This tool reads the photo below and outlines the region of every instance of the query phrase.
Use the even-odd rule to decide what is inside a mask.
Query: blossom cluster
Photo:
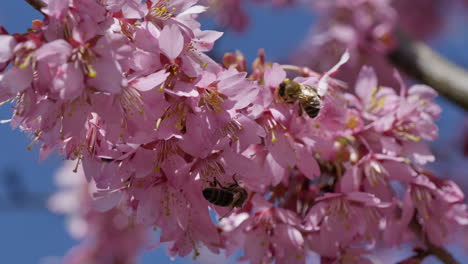
[[[221,65],[206,55],[222,33],[201,29],[196,17],[206,9],[194,0],[120,0],[48,0],[41,10],[47,17],[42,21],[34,21],[28,33],[11,35],[2,28],[0,32],[0,101],[8,100],[14,107],[11,125],[33,135],[33,144],[40,143],[40,158],[45,158],[55,150],[76,163],[74,178],[83,175],[95,188],[94,199],[83,204],[91,213],[82,215],[92,227],[87,234],[95,240],[112,238],[114,248],[106,247],[108,240],[99,243],[98,252],[76,250],[68,262],[89,258],[89,254],[105,256],[132,238],[143,242],[143,236],[122,229],[122,222],[138,226],[137,232],[150,226],[161,230],[160,241],[168,243],[168,254],[175,256],[199,255],[199,248],[206,247],[215,254],[224,248],[229,255],[243,248],[243,259],[252,262],[305,263],[310,252],[315,252],[325,261],[364,261],[379,242],[391,246],[416,239],[409,227],[418,224],[433,244],[442,245],[459,226],[468,224],[468,217],[463,194],[453,182],[438,179],[423,167],[435,159],[424,141],[437,138],[436,120],[441,110],[433,101],[436,94],[429,86],[415,85],[408,88],[400,80],[399,94],[392,88],[379,86],[375,72],[367,66],[361,70],[353,91],[331,76],[348,60],[348,53],[344,54],[339,62],[324,74],[303,68],[297,77],[288,76],[281,64],[267,62],[261,51],[249,75],[243,55],[225,54]],[[278,87],[288,77],[302,86],[314,87],[322,103],[317,118],[310,118],[299,103],[287,104],[278,94]],[[210,188],[232,193],[230,186],[240,188],[248,194],[239,209],[218,206],[205,199],[203,190]],[[133,245],[122,259],[131,258],[137,248]],[[217,226],[211,212],[224,217]]]

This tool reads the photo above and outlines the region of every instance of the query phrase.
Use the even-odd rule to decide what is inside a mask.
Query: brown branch
[[[425,258],[431,254],[426,250],[424,250],[420,248],[415,248],[414,251],[415,255],[409,257],[396,263],[397,264],[421,264],[424,259]]]
[[[433,244],[424,233],[421,226],[418,222],[415,215],[412,220],[409,226],[410,228],[416,235],[425,245],[427,249],[426,252],[428,255],[432,255],[436,257],[441,261],[446,264],[462,264],[456,260],[451,254],[451,253],[444,248]]]
[[[448,99],[462,107],[468,111],[468,72],[438,54],[426,45],[420,42],[412,40],[402,32],[397,32],[396,35],[398,43],[396,48],[388,54],[389,61],[410,76],[432,87]]]
[[[41,0],[24,0],[35,9],[42,13],[41,9],[43,9],[41,8],[48,6]]]

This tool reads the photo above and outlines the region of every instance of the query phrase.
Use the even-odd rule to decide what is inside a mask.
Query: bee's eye
[[[286,96],[285,95],[285,87],[286,85],[283,81],[279,86],[278,94],[282,97]]]

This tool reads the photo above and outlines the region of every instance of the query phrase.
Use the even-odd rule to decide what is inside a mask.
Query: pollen
[[[202,54],[195,46],[194,48],[193,39],[192,41],[184,46],[184,48],[186,55],[187,55],[193,59],[193,61],[200,65],[202,68],[206,68],[208,65],[208,63],[202,59]],[[207,45],[207,43],[205,42],[199,42],[200,45]]]
[[[81,160],[81,156],[79,157],[78,157],[75,167],[73,170],[74,173],[77,173],[79,165]]]
[[[38,142],[40,134],[41,134],[41,131],[38,131],[34,133],[34,139],[32,141],[27,147],[28,150],[32,150],[32,147]]]
[[[271,132],[271,142],[273,143],[277,141],[277,139],[275,134],[273,130]]]
[[[217,113],[220,113],[224,110],[220,107],[224,102],[224,100],[219,92],[218,92],[214,89],[206,89],[203,95],[202,102],[207,106],[209,110],[214,111]]]
[[[155,148],[156,153],[157,151],[156,158],[156,166],[154,170],[157,173],[159,173],[164,162],[171,156],[179,153],[180,150],[178,148],[174,140],[160,140],[157,144]]]
[[[120,102],[126,115],[134,116],[136,114],[140,114],[140,115],[144,114],[144,105],[142,97],[139,91],[131,87],[127,88],[124,88],[122,93],[120,96]]]
[[[346,121],[345,127],[348,129],[353,129],[357,128],[359,124],[359,120],[357,116],[353,115],[350,115],[348,118],[347,123]]]
[[[170,197],[168,194],[165,198],[165,210],[166,210],[165,214],[166,216],[170,216],[171,215],[170,208]]]
[[[386,98],[384,97],[376,98],[376,96],[377,92],[382,88],[379,86],[372,91],[371,97],[370,99],[372,104],[371,105],[369,108],[369,111],[373,111],[381,109],[385,104]]]
[[[238,141],[239,139],[237,135],[235,134],[239,131],[243,129],[242,124],[237,120],[235,119],[222,128],[219,129],[222,138],[223,137],[228,137],[234,140],[234,141]]]
[[[79,64],[84,74],[90,78],[94,78],[97,76],[97,72],[95,70],[93,66],[94,60],[95,62],[96,57],[93,51],[89,48],[89,44],[86,44],[82,46],[73,50],[70,59],[71,62],[79,62]]]
[[[225,173],[224,167],[218,162],[214,160],[209,159],[204,161],[203,161],[200,167],[200,174],[203,180],[212,182],[211,181],[216,177]]]
[[[273,142],[273,143],[277,141],[277,136],[276,138],[275,131],[276,127],[280,125],[276,121],[271,115],[272,114],[268,114],[264,121],[264,126],[267,132],[268,131],[269,131],[271,136],[271,142]]]
[[[92,66],[93,65],[87,65],[86,64],[87,68],[85,72],[87,72],[88,77],[93,78],[95,78],[97,75],[97,73]]]
[[[13,64],[19,68],[20,69],[25,69],[35,64],[35,60],[34,51],[36,49],[36,45],[34,44],[30,41],[29,41],[22,44],[18,44],[16,48],[15,54],[15,58]]]
[[[185,129],[186,115],[185,105],[182,103],[178,103],[180,104],[175,104],[168,107],[162,117],[160,119],[162,120],[156,122],[156,129],[160,129],[159,128],[162,123],[162,121],[170,119],[175,128],[181,131]]]
[[[174,16],[174,14],[170,11],[174,12],[178,10],[174,7],[175,8],[168,8],[168,4],[169,5],[171,0],[159,0],[158,2],[154,4],[150,11],[150,17],[154,19],[158,19],[165,20],[170,18]]]

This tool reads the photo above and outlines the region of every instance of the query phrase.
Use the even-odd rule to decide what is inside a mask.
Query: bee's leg
[[[301,116],[303,115],[303,109],[301,105],[302,104],[298,104],[298,109],[299,107],[298,111],[298,115]]]
[[[218,221],[220,221],[225,217],[227,216],[233,211],[234,207],[231,207],[228,211],[228,212],[223,215],[223,216],[218,219]]]

